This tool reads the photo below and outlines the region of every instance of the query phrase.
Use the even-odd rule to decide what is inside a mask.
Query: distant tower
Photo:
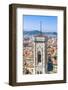
[[[42,74],[46,73],[46,68],[47,54],[47,38],[44,34],[43,36],[42,29],[42,22],[40,22],[40,34],[34,37],[34,70],[35,72],[33,73],[38,74]]]

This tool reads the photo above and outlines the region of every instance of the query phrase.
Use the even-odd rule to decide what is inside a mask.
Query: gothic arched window
[[[41,61],[41,52],[39,50],[37,54],[39,55],[37,55],[38,57],[38,63],[42,62]]]

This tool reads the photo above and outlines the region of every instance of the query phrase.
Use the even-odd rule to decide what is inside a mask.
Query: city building
[[[47,58],[47,37],[42,35],[42,34],[35,36],[34,39],[34,68],[35,74],[44,74],[46,72],[46,68]]]
[[[23,50],[24,54],[23,52],[23,74],[43,74],[56,73],[57,71],[57,37],[49,37],[47,36],[42,33],[42,25],[40,22],[40,33],[36,35],[32,36],[32,38],[25,38],[23,44],[24,49]]]

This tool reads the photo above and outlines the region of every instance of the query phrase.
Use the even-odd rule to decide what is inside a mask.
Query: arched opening
[[[38,63],[41,63],[41,52],[39,50],[37,54],[38,58]]]

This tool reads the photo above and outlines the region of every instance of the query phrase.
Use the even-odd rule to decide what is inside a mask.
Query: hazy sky
[[[43,16],[29,15],[25,15],[23,16],[24,22],[24,30],[28,31],[29,30],[30,31],[35,30],[39,30],[40,32],[40,21],[42,24],[42,31],[45,32],[57,32],[57,16]]]

